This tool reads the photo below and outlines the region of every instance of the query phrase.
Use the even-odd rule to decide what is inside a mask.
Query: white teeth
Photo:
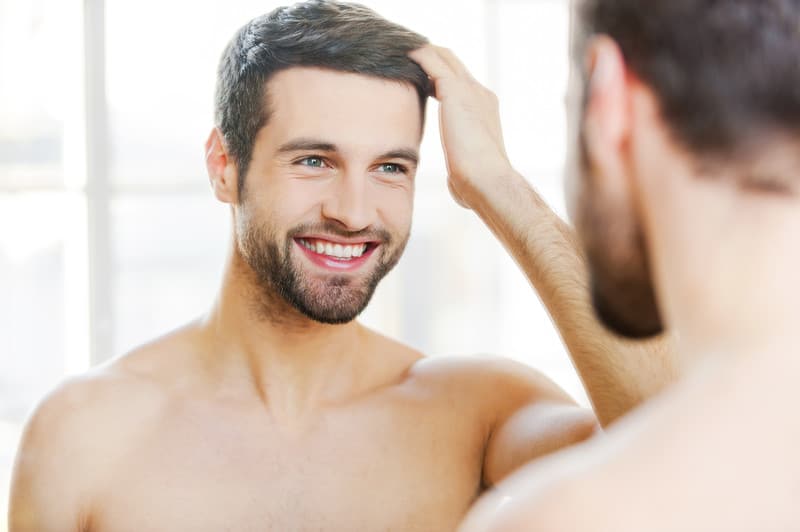
[[[314,252],[340,259],[360,258],[367,251],[368,244],[350,245],[333,244],[329,242],[325,242],[317,240],[316,242],[310,242],[304,239],[299,239],[300,243],[306,248]]]

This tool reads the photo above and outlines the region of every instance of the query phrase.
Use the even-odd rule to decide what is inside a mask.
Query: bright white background
[[[212,123],[212,100],[216,63],[227,40],[242,23],[285,2],[254,0],[0,0],[0,515],[5,515],[8,479],[21,424],[38,399],[66,375],[77,373],[202,314],[214,299],[228,241],[229,213],[209,192],[201,148]],[[382,284],[362,321],[431,355],[485,353],[509,356],[542,370],[585,404],[586,399],[552,324],[523,276],[476,216],[456,206],[448,196],[434,107],[432,103],[419,174],[413,235],[403,261]],[[515,165],[562,215],[561,176],[566,137],[563,101],[567,77],[567,0],[362,0],[377,11],[456,51],[476,76],[500,95],[508,150]]]

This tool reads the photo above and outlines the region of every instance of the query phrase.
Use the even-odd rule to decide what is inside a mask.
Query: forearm
[[[440,128],[449,173],[448,184],[454,197],[458,202],[475,210],[511,253],[536,289],[555,322],[594,404],[597,416],[604,425],[609,423],[659,391],[675,377],[668,341],[664,339],[642,342],[625,341],[612,335],[600,325],[592,310],[587,269],[574,232],[553,213],[522,177],[511,170],[504,145],[497,97],[474,79],[450,50],[428,45],[409,54],[434,81],[435,96],[440,102]]]
[[[521,175],[513,171],[508,177],[496,180],[487,190],[472,190],[470,205],[508,250],[532,284],[554,320],[595,408],[599,420],[605,426],[657,393],[674,379],[677,372],[668,337],[661,337],[646,341],[630,341],[613,335],[598,322],[591,305],[588,273],[585,260],[573,230],[552,211]]]

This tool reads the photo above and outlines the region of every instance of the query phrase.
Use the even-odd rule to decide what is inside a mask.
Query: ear
[[[238,171],[235,163],[228,153],[221,131],[216,126],[211,132],[206,142],[205,148],[206,162],[210,183],[217,199],[225,203],[234,204],[238,202]]]
[[[589,164],[596,179],[608,182],[596,184],[608,186],[625,186],[627,148],[631,130],[630,101],[631,91],[630,82],[624,58],[618,44],[608,36],[598,36],[593,39],[587,49],[587,66],[590,74],[583,120],[583,133]]]

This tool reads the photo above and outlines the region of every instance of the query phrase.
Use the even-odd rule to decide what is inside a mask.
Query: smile
[[[346,243],[330,241],[318,238],[308,237],[294,239],[298,246],[312,263],[325,270],[342,273],[358,271],[369,259],[375,250],[379,247],[379,243],[375,242]]]
[[[366,243],[345,245],[317,239],[307,239],[301,238],[297,240],[302,246],[311,251],[321,255],[341,260],[348,260],[361,257],[367,251],[369,244]]]

